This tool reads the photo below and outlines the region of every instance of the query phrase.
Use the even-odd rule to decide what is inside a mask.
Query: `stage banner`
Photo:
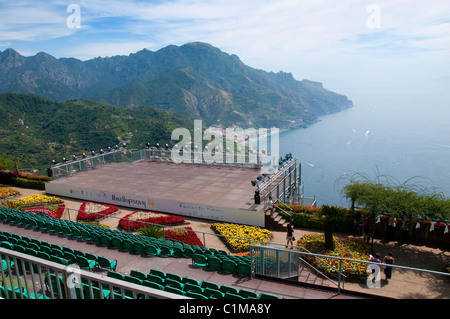
[[[153,211],[195,218],[213,220],[213,221],[235,223],[264,227],[265,223],[264,215],[262,211],[255,211],[206,205],[202,204],[183,202],[171,200],[125,194],[117,192],[109,192],[58,184],[50,182],[46,184],[46,193],[57,196],[80,199],[81,200],[108,204],[141,210]]]

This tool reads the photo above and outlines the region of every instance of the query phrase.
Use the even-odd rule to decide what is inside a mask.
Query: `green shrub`
[[[150,225],[148,226],[147,226],[139,228],[138,232],[140,235],[157,238],[163,238],[164,236],[164,229],[162,226]]]

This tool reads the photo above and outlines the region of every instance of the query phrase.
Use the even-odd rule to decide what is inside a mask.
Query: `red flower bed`
[[[149,226],[149,224],[168,225],[179,225],[185,223],[184,219],[178,216],[167,215],[162,213],[148,212],[137,211],[123,217],[123,218],[119,220],[119,226],[124,230],[130,231],[134,231],[142,227]],[[145,218],[135,218],[138,214]],[[152,217],[146,217],[150,215]]]
[[[165,238],[167,239],[171,239],[176,241],[185,243],[191,246],[194,245],[201,247],[203,246],[203,244],[200,240],[195,232],[193,232],[191,227],[185,227],[182,229],[169,229],[165,231]]]
[[[65,204],[59,204],[55,210],[55,206],[42,206],[25,208],[25,211],[34,213],[43,214],[44,214],[52,218],[61,219],[62,215],[64,212],[65,208]]]
[[[101,204],[90,202],[85,202],[81,204],[79,212],[77,217],[78,221],[91,221],[102,218],[106,216],[119,210],[116,206],[105,204]],[[102,207],[105,209],[100,209]]]

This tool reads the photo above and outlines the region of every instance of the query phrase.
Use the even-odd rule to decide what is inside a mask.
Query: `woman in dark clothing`
[[[287,225],[287,234],[286,238],[287,242],[286,247],[287,249],[288,245],[293,245],[294,235],[293,233],[294,231],[292,226],[289,222]]]
[[[392,255],[392,252],[388,252],[388,255],[384,257],[383,262],[383,263],[388,264],[394,264],[394,259]],[[392,267],[386,266],[384,270],[385,277],[385,281],[388,281],[392,276]]]

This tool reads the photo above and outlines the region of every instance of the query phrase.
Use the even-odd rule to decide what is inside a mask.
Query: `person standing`
[[[287,234],[286,238],[287,242],[286,244],[286,248],[288,248],[288,244],[289,245],[293,246],[293,241],[295,240],[294,235],[294,230],[291,224],[289,222],[287,225]]]
[[[394,264],[395,260],[393,257],[392,252],[389,251],[387,255],[387,256],[384,257],[382,262],[385,264]],[[385,277],[385,281],[387,281],[392,278],[392,267],[386,266],[384,270]]]

